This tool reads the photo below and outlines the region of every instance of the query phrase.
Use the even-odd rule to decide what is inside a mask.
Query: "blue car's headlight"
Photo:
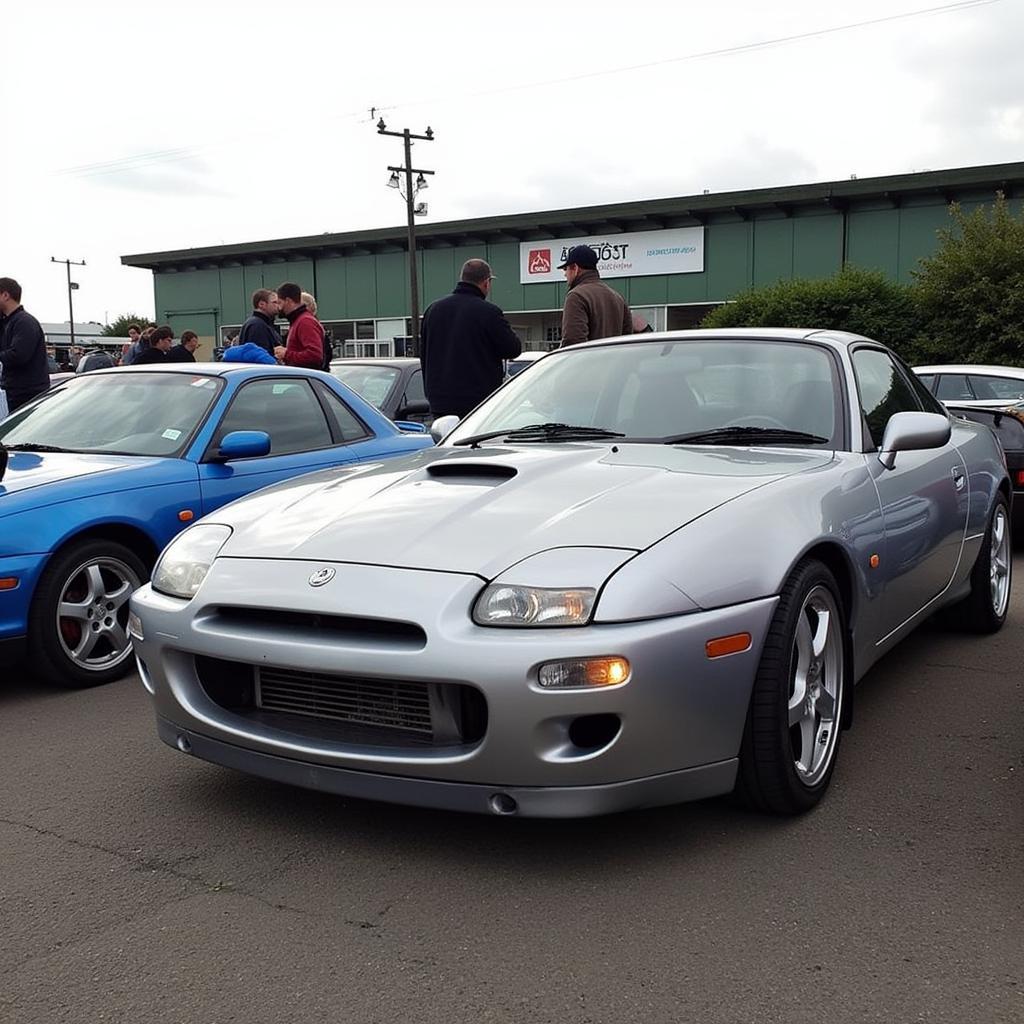
[[[152,589],[164,594],[188,600],[195,596],[217,555],[233,531],[227,525],[199,524],[183,532],[165,549],[159,560],[152,577]]]
[[[478,625],[517,627],[557,627],[586,625],[591,618],[597,592],[594,588],[554,589],[496,583],[489,586],[482,592],[475,605],[473,615],[474,620]]]

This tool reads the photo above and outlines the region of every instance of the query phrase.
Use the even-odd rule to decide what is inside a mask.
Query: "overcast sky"
[[[353,7],[341,3],[186,0],[161,5],[111,0],[37,0],[5,11],[0,27],[0,86],[4,123],[0,154],[0,273],[21,280],[26,306],[43,320],[67,320],[65,273],[49,257],[85,259],[89,266],[76,269],[76,320],[102,320],[127,310],[153,314],[151,274],[119,266],[123,254],[404,224],[404,203],[386,184],[386,164],[401,162],[401,142],[377,136],[372,124],[381,111],[390,128],[434,129],[436,141],[416,146],[413,162],[437,171],[424,198],[434,221],[599,203],[1024,160],[1024,0],[951,5],[940,0],[717,0],[713,3],[593,2],[391,2]],[[931,8],[933,13],[841,28]],[[752,44],[822,33],[760,47]]]

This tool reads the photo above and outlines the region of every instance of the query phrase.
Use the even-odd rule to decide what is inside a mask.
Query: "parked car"
[[[330,372],[395,422],[408,421],[429,426],[432,420],[424,391],[421,367],[418,359],[406,358],[342,359],[331,360]]]
[[[509,378],[516,375],[528,366],[535,362],[547,354],[547,351],[523,351],[520,355],[514,359],[506,361],[506,377]]]
[[[127,633],[128,597],[148,576],[158,553],[186,524],[255,489],[325,466],[372,463],[433,444],[426,434],[407,435],[330,375],[308,370],[245,364],[183,364],[176,366],[98,370],[71,378],[8,417],[0,426],[0,439],[10,456],[0,487],[0,646],[28,653],[34,671],[71,686],[87,686],[115,679],[132,665]]]
[[[1013,491],[1011,509],[1015,531],[1024,525],[1024,402],[1001,409],[951,405],[947,407],[952,414],[989,427],[994,433],[1004,452],[1010,481]]]
[[[970,365],[915,366],[914,371],[938,399],[948,405],[1000,408],[1024,400],[1024,369],[1015,367]]]
[[[176,750],[262,776],[328,791],[439,808],[543,816],[589,815],[736,791],[754,806],[784,815],[805,811],[822,798],[835,769],[841,729],[851,723],[855,683],[875,661],[936,610],[958,604],[957,622],[981,632],[996,632],[1005,621],[1010,593],[1009,482],[998,444],[989,429],[952,417],[889,350],[863,337],[830,332],[761,329],[633,335],[560,349],[502,387],[459,424],[445,416],[434,424],[441,446],[371,468],[338,468],[270,489],[208,516],[174,540],[132,602],[139,671],[154,702],[159,736]],[[757,390],[721,367],[756,370]]]

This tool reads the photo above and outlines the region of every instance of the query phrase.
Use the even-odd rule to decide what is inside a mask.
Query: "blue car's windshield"
[[[0,426],[0,440],[10,447],[35,446],[79,452],[112,453],[147,456],[173,456],[180,453],[193,435],[220,391],[221,381],[215,376],[172,372],[114,372],[107,374],[93,372],[69,381],[9,416]]]

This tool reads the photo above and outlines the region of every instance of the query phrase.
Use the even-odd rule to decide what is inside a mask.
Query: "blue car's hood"
[[[182,467],[182,477],[188,476],[187,464],[174,459],[119,455],[60,453],[42,453],[11,451],[9,455],[9,464],[0,485],[0,516],[10,510],[7,506],[13,499],[27,491],[37,490],[31,500],[45,505],[51,500],[48,494],[44,499],[37,489],[47,487],[56,491],[59,484],[75,491],[74,483],[80,483],[90,490],[114,490],[131,486],[125,478],[126,474],[157,465],[177,464]],[[52,500],[62,500],[55,493]]]

